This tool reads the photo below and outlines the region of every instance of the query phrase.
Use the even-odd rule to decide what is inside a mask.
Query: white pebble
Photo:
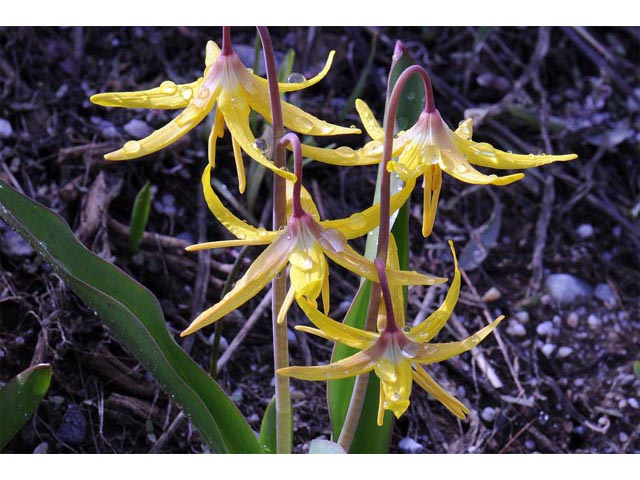
[[[587,322],[590,328],[596,329],[600,327],[602,323],[599,317],[594,314],[590,314],[587,320]]]
[[[588,238],[592,236],[594,232],[594,229],[592,225],[588,224],[581,224],[576,230],[577,235],[581,238]]]
[[[628,398],[627,401],[630,407],[636,409],[640,408],[640,405],[637,399],[632,397],[630,398]]]
[[[515,316],[516,316],[517,320],[522,324],[526,324],[530,321],[530,317],[529,313],[525,310],[522,310],[517,312]]]
[[[552,322],[550,321],[546,321],[541,323],[536,327],[536,331],[539,335],[543,336],[546,335],[550,335],[555,331],[554,326]]]
[[[482,297],[483,301],[488,302],[486,303],[494,302],[500,299],[501,298],[501,294],[499,290],[495,287],[491,287]]]
[[[497,412],[496,408],[491,407],[487,407],[482,410],[481,414],[481,418],[487,422],[493,422],[496,416]]]
[[[551,344],[544,344],[541,348],[542,353],[548,358],[551,356],[554,351],[556,347],[555,345]]]
[[[618,405],[618,409],[622,410],[623,409],[627,407],[627,400],[623,398],[624,399],[619,400]]]
[[[414,454],[421,453],[424,448],[422,445],[411,438],[406,437],[399,441],[398,445],[401,450],[406,453],[410,453]]]
[[[571,312],[567,317],[566,322],[568,326],[572,328],[576,328],[578,325],[579,321],[579,317],[577,313],[575,312]]]
[[[619,435],[619,440],[621,443],[625,443],[629,439],[628,434],[627,434],[624,432],[620,432]]]
[[[13,134],[13,130],[11,125],[10,122],[3,118],[0,118],[0,138],[4,139],[8,138]]]
[[[552,319],[552,322],[555,327],[560,327],[562,322],[561,323],[561,318],[559,315],[555,315]]]
[[[142,120],[137,119],[133,119],[124,126],[124,129],[128,134],[137,139],[141,139],[151,134],[153,130],[147,123]]]
[[[573,353],[573,349],[571,347],[565,346],[561,346],[558,350],[557,354],[558,358],[565,358],[569,356]]]
[[[551,296],[558,304],[563,305],[571,304],[579,300],[584,300],[591,296],[593,292],[593,288],[586,282],[572,275],[560,273],[558,274],[552,274],[546,277],[545,282],[545,286],[548,292]]]
[[[511,336],[517,337],[521,337],[526,335],[526,330],[524,326],[520,323],[516,321],[512,320],[510,320],[509,324],[505,332]]]

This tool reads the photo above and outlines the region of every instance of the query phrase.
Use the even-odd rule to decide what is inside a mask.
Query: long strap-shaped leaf
[[[216,383],[182,350],[167,331],[164,318],[157,299],[144,287],[117,268],[93,254],[75,239],[68,226],[60,216],[15,191],[0,180],[0,216],[32,245],[87,305],[94,310],[110,329],[113,335],[153,374],[160,384],[185,411],[211,448],[218,453],[263,453],[253,432],[237,408]]]
[[[39,364],[25,370],[9,381],[0,391],[0,451],[13,438],[33,415],[49,387],[52,374],[51,366],[47,364]]]

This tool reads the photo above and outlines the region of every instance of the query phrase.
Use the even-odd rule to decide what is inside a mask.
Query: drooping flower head
[[[521,169],[534,167],[557,161],[567,161],[577,158],[576,154],[562,155],[522,155],[505,152],[497,149],[487,143],[479,143],[472,141],[472,119],[466,119],[454,132],[449,128],[434,105],[430,79],[425,70],[420,67],[414,66],[406,70],[399,78],[394,89],[400,93],[408,76],[415,73],[422,77],[425,88],[425,108],[416,123],[408,130],[399,132],[393,140],[392,155],[398,161],[391,161],[386,167],[391,171],[396,171],[402,180],[407,181],[423,176],[424,203],[423,208],[423,236],[427,236],[432,232],[442,180],[442,171],[464,183],[479,184],[507,185],[522,178],[524,174],[520,173],[504,176],[486,175],[477,170],[473,165],[498,169]],[[355,104],[364,127],[372,140],[363,149],[372,152],[383,144],[385,133],[367,104],[358,98]]]
[[[458,298],[460,289],[460,274],[452,244],[450,243],[455,265],[455,276],[443,304],[425,320],[415,327],[405,327],[403,294],[402,287],[387,284],[382,264],[377,262],[381,279],[382,297],[378,319],[378,333],[358,329],[336,321],[319,311],[310,303],[302,299],[298,303],[316,328],[297,325],[297,329],[361,350],[352,356],[324,366],[290,367],[278,370],[278,374],[306,380],[329,380],[345,378],[374,371],[380,382],[380,398],[377,423],[382,426],[384,410],[390,410],[399,418],[409,406],[412,387],[414,381],[459,418],[463,418],[470,410],[444,389],[426,372],[422,365],[443,361],[470,350],[486,337],[504,317],[500,317],[473,335],[461,341],[446,343],[429,343],[442,329],[451,315]],[[397,253],[392,240],[389,253],[389,268],[397,264]]]
[[[329,269],[326,257],[360,276],[378,282],[378,272],[374,264],[358,253],[348,244],[347,240],[361,236],[377,226],[380,210],[375,206],[344,219],[319,222],[319,214],[309,195],[304,193],[301,186],[302,168],[300,143],[294,149],[297,180],[292,189],[290,207],[291,213],[286,226],[279,231],[270,231],[247,224],[226,209],[210,186],[210,165],[206,166],[202,179],[205,198],[210,209],[229,231],[236,236],[238,240],[209,242],[188,247],[189,251],[243,245],[269,245],[256,259],[242,278],[237,281],[233,289],[219,302],[200,314],[182,334],[187,335],[216,321],[240,306],[254,296],[288,265],[290,287],[278,316],[281,322],[294,300],[304,299],[315,306],[317,297],[322,295],[324,310],[329,311]],[[402,271],[397,268],[386,271],[392,285],[430,285],[445,282],[446,278],[431,276],[412,271]],[[410,183],[392,198],[392,208],[397,209],[406,201],[414,185]],[[288,133],[283,141],[296,136]]]
[[[258,162],[281,176],[293,181],[295,177],[292,173],[276,167],[257,145],[249,123],[249,116],[252,108],[271,123],[271,115],[267,81],[256,75],[242,63],[238,55],[228,46],[221,51],[215,42],[209,41],[206,47],[205,69],[202,77],[191,83],[178,85],[170,81],[163,82],[159,87],[139,92],[118,92],[97,94],[91,97],[92,102],[103,106],[133,108],[174,109],[184,108],[171,122],[143,139],[129,141],[120,149],[104,156],[108,160],[130,160],[153,153],[173,143],[203,121],[207,115],[215,109],[215,119],[209,138],[208,154],[210,165],[215,166],[215,150],[217,138],[222,137],[225,124],[231,133],[233,149],[238,172],[239,188],[242,193],[246,184],[242,159],[242,151]],[[285,127],[306,135],[334,135],[360,133],[359,129],[342,127],[325,122],[289,103],[282,101],[282,107]],[[295,83],[280,83],[279,88],[282,93],[297,91],[315,84],[327,75],[335,52],[331,51],[323,71],[311,79]],[[349,156],[339,164],[353,164],[355,160]],[[319,151],[317,156],[321,161],[324,153]]]

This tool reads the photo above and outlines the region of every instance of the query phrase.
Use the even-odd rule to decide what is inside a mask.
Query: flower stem
[[[227,56],[233,54],[233,49],[231,41],[230,27],[226,26],[223,26],[223,34],[222,47],[221,54]]]
[[[267,28],[258,26],[257,29],[262,41],[267,76],[274,140],[273,163],[280,168],[285,167],[286,155],[285,147],[278,141],[284,134],[284,127],[274,51],[271,37]],[[291,453],[292,445],[292,436],[290,386],[289,377],[274,374],[275,379],[277,453]],[[277,318],[286,293],[286,280],[285,276],[276,277],[272,282],[273,299],[272,304],[272,317],[274,364],[274,372],[289,365],[287,322],[278,323]],[[285,180],[278,175],[274,175],[273,194],[273,226],[275,231],[286,224],[286,187]]]
[[[303,168],[303,160],[300,140],[296,134],[289,132],[280,139],[279,143],[284,147],[288,143],[292,146],[294,162],[294,173],[296,176],[296,182],[294,183],[292,197],[292,217],[299,218],[305,213],[301,205],[301,192]]]

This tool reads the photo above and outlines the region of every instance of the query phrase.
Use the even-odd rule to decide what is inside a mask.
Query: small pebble
[[[555,327],[560,327],[562,322],[561,317],[558,315],[554,315],[553,319],[552,317],[552,322]]]
[[[124,126],[124,129],[128,134],[137,139],[141,139],[151,134],[153,130],[147,123],[142,120],[137,119],[133,119]]]
[[[640,405],[637,399],[632,397],[630,398],[628,398],[627,401],[630,407],[636,409],[640,408]]]
[[[551,302],[551,296],[547,294],[545,294],[540,297],[540,301],[541,305],[546,306],[550,304]]]
[[[4,139],[8,138],[13,134],[13,130],[11,125],[10,122],[3,118],[0,118],[0,138]]]
[[[486,407],[482,410],[481,414],[481,418],[487,422],[493,422],[496,416],[497,412],[496,408],[490,407]]]
[[[576,230],[577,235],[581,238],[585,239],[590,237],[594,234],[594,229],[592,225],[588,224],[581,224]]]
[[[8,229],[1,234],[2,242],[1,251],[8,256],[19,257],[26,257],[31,255],[35,252],[30,245],[17,233],[12,230]]]
[[[567,317],[566,322],[568,326],[572,328],[576,328],[578,325],[579,321],[579,317],[577,313],[575,312],[571,312]]]
[[[622,410],[622,409],[626,408],[628,404],[626,399],[620,399],[618,403],[618,409]]]
[[[594,314],[592,314],[588,316],[587,322],[590,328],[596,329],[600,327],[602,323],[599,317]]]
[[[492,287],[483,295],[482,300],[488,303],[494,302],[500,299],[501,298],[501,294],[499,290],[494,287]]]
[[[80,407],[74,404],[69,404],[58,429],[56,433],[58,439],[62,442],[72,445],[78,445],[82,443],[86,435],[87,421]]]
[[[512,320],[511,319],[505,333],[509,334],[511,336],[517,337],[521,337],[526,335],[526,330],[524,326],[520,323],[516,321]]]
[[[626,443],[629,438],[628,434],[627,434],[624,432],[620,432],[619,435],[619,441],[622,443]]]
[[[48,442],[42,442],[36,446],[33,452],[35,454],[47,454],[49,445]]]
[[[522,324],[526,324],[530,321],[530,317],[529,313],[525,310],[522,310],[517,312],[515,316],[516,316],[517,320]]]
[[[243,390],[239,387],[232,392],[232,393],[229,397],[234,403],[239,404],[243,401]]]
[[[546,321],[541,323],[536,327],[536,332],[541,336],[554,334],[553,333],[555,329],[553,323],[550,321]]]
[[[603,283],[597,285],[594,293],[595,297],[602,301],[605,305],[609,307],[613,307],[617,304],[617,300],[615,295],[611,287],[607,284]]]
[[[565,358],[569,356],[573,353],[573,348],[567,346],[563,346],[558,349],[558,350],[557,354],[558,358]]]
[[[401,451],[405,453],[417,454],[422,452],[424,448],[422,445],[411,438],[406,437],[399,441],[398,445]]]
[[[552,355],[556,347],[555,345],[551,344],[544,344],[541,348],[542,353],[548,358]]]
[[[527,440],[526,440],[524,444],[526,449],[530,450],[534,450],[536,446],[534,441],[529,439]]]
[[[574,276],[567,274],[560,273],[548,275],[545,281],[545,286],[552,299],[560,305],[565,305],[572,304],[580,300],[585,300],[592,295],[593,289],[588,283]]]

